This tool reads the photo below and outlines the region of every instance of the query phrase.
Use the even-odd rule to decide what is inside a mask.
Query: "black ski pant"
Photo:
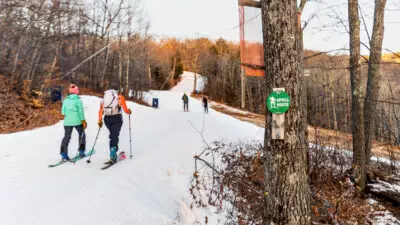
[[[204,112],[207,113],[208,113],[208,106],[204,106]]]
[[[188,102],[184,102],[184,111],[188,111]]]
[[[123,122],[121,113],[117,115],[109,116],[105,116],[104,119],[105,124],[108,129],[110,133],[109,137],[110,139],[110,145],[109,143],[110,148],[115,147],[117,147],[118,150],[119,136],[120,132]]]
[[[85,150],[86,144],[86,137],[83,126],[81,125],[77,125],[79,126],[64,126],[65,133],[64,136],[63,141],[62,139],[61,149],[60,153],[64,153],[68,154],[68,147],[73,129],[74,128],[76,129],[79,135],[79,150]]]

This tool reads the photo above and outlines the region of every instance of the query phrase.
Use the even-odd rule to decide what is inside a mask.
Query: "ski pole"
[[[93,146],[91,150],[92,150],[90,156],[89,154],[89,159],[85,162],[90,163],[92,162],[90,160],[94,150],[95,145],[97,141],[101,128],[101,126],[98,130],[95,140]]]
[[[79,143],[79,147],[77,151],[76,155],[73,162],[73,164],[74,166],[79,155],[79,149],[82,143],[83,138],[85,134],[84,131],[84,129],[81,136],[80,135]]]
[[[133,156],[132,154],[132,150],[131,137],[131,116],[129,113],[129,134],[130,148],[130,156],[131,160]]]

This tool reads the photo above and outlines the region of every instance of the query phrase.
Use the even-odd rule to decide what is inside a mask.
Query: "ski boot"
[[[85,150],[79,150],[78,158],[79,156],[79,158],[83,158],[87,155],[85,155]]]
[[[116,147],[112,147],[110,150],[110,160],[104,163],[105,164],[112,164],[116,163],[118,159],[118,155],[117,154],[118,148]]]
[[[62,152],[61,154],[62,158],[61,161],[63,162],[70,161],[70,159],[67,153]]]
[[[117,154],[118,148],[116,147],[112,147],[110,151],[110,162],[111,160],[114,164],[116,162],[118,158]]]

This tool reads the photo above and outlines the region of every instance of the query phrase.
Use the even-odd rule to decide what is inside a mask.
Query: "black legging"
[[[121,113],[117,115],[111,116],[105,116],[104,119],[105,124],[108,129],[110,133],[109,137],[110,139],[110,149],[113,147],[117,147],[118,149],[119,137],[120,132],[123,122]]]
[[[85,150],[86,142],[86,138],[84,130],[82,125],[77,125],[79,126],[64,126],[65,133],[61,145],[61,149],[60,153],[64,153],[68,154],[68,147],[73,129],[74,128],[78,131],[79,137],[79,150]]]

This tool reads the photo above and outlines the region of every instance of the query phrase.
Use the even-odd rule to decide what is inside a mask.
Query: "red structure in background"
[[[243,6],[239,6],[240,32],[241,61],[244,71],[246,76],[265,76],[264,65],[264,55],[262,39],[261,18],[261,9]]]
[[[260,8],[259,1],[249,0],[239,0],[240,39],[241,57],[241,64],[246,76],[264,76],[265,74],[264,53],[262,31],[261,9]],[[301,12],[298,12],[297,14],[299,30],[301,29]]]

